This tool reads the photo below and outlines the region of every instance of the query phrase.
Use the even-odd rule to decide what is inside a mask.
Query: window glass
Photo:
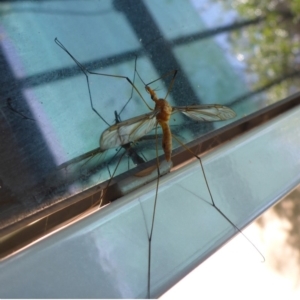
[[[128,77],[134,84],[150,107],[154,106],[139,77],[134,73],[135,65],[142,80],[147,84],[169,72],[171,75],[155,82],[151,86],[162,99],[166,96],[172,78],[172,70],[179,70],[167,98],[172,106],[186,106],[204,104],[222,104],[236,111],[237,117],[221,122],[196,122],[179,113],[173,115],[171,119],[171,130],[182,143],[187,143],[198,137],[270,105],[298,91],[297,66],[298,58],[296,26],[280,9],[265,8],[263,3],[255,9],[234,3],[230,6],[217,1],[114,1],[5,1],[0,4],[1,20],[0,32],[1,100],[1,110],[0,177],[2,185],[2,216],[5,224],[84,190],[109,179],[117,166],[116,175],[124,172],[138,164],[131,155],[126,155],[119,161],[125,150],[112,149],[99,153],[99,139],[105,129],[116,122],[115,111],[122,121],[150,111],[126,79],[88,74],[91,96],[96,113],[91,108],[87,79],[73,59],[54,42],[55,37],[88,71]],[[134,146],[135,152],[144,162],[156,157],[155,131],[151,130],[148,139],[141,138]],[[174,148],[179,145],[174,140]],[[163,153],[159,144],[159,154]]]

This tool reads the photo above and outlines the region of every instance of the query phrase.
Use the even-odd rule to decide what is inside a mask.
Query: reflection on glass
[[[125,77],[130,79],[149,106],[154,106],[143,85],[162,77],[152,88],[160,98],[168,93],[170,79],[162,76],[177,69],[177,76],[167,98],[172,107],[219,104],[235,110],[238,120],[298,91],[299,33],[299,6],[297,1],[284,2],[280,1],[232,1],[226,6],[221,2],[213,0],[170,1],[166,0],[142,1],[92,1],[8,1],[0,3],[1,22],[0,31],[0,83],[1,91],[0,114],[1,137],[0,148],[0,229],[63,200],[104,182],[110,178],[156,157],[156,143],[161,144],[161,130],[158,139],[154,130],[135,143],[103,152],[99,147],[100,136],[110,125],[150,112],[141,97]],[[155,240],[143,260],[144,267],[151,258],[153,263],[142,269],[141,274],[148,277],[148,295],[163,289],[175,267],[186,263],[186,257],[197,260],[199,251],[205,256],[236,231],[233,225],[224,219],[214,207],[208,206],[204,199],[211,204],[201,167],[197,166],[194,171],[197,176],[188,172],[183,184],[176,173],[172,174],[178,183],[172,190],[165,184],[160,186],[154,236]],[[178,139],[187,143],[233,121],[227,117],[225,122],[207,123],[196,122],[180,114],[171,117],[171,130]],[[143,194],[136,210],[148,207],[150,212],[141,222],[140,230],[144,238],[140,246],[144,250],[150,243],[149,233],[153,216],[153,206]],[[56,36],[85,69],[95,73],[116,75],[120,77],[99,76],[89,73],[87,79],[81,68],[53,42]],[[250,189],[246,178],[240,176],[238,188],[236,179],[226,186],[237,205],[242,205],[234,197],[239,187],[244,192]],[[244,215],[231,212],[232,205],[225,201],[217,205],[236,224],[242,224]],[[224,186],[211,183],[216,193],[225,194]],[[171,241],[172,254],[160,244],[166,240]],[[146,279],[142,278],[141,295],[145,296]],[[186,238],[196,243],[187,242],[182,248],[177,245]],[[135,61],[141,78],[134,77]],[[230,165],[233,174],[244,173]],[[213,218],[219,228],[209,226]],[[215,181],[234,175],[223,174]],[[163,250],[167,259],[159,262]],[[208,214],[202,219],[198,217],[203,211]],[[129,216],[126,224],[135,225]],[[154,202],[153,192],[146,196]],[[168,263],[168,268],[162,268],[163,263]],[[164,151],[159,147],[158,155]],[[94,237],[101,240],[101,234]]]
[[[142,82],[133,79],[135,59],[137,55],[137,69],[144,82],[148,83],[173,70],[179,70],[168,100],[174,106],[179,106],[217,103],[231,107],[237,114],[237,118],[242,118],[297,91],[298,57],[297,41],[298,7],[294,2],[277,4],[271,7],[263,2],[258,6],[250,1],[244,4],[232,2],[230,8],[214,0],[173,3],[166,1],[127,3],[115,0],[102,2],[94,1],[43,2],[29,1],[9,1],[0,4],[1,20],[0,34],[1,66],[1,111],[0,176],[3,184],[10,192],[3,204],[2,214],[3,226],[13,221],[16,214],[21,218],[38,208],[49,205],[110,178],[122,154],[112,150],[88,157],[64,167],[71,161],[89,153],[98,147],[101,133],[109,126],[115,123],[115,110],[125,120],[149,111],[136,92],[132,93],[132,87],[125,79],[100,76],[89,76],[91,91],[95,108],[104,118],[107,124],[92,111],[86,79],[78,67],[53,41],[56,36],[89,71],[126,76],[132,80],[148,102],[152,104]],[[202,124],[176,114],[171,123],[172,132],[185,143],[231,122]],[[146,162],[156,156],[155,138],[133,146]],[[137,164],[123,157],[116,174],[123,172]],[[154,88],[159,96],[167,94],[168,82],[156,82]]]
[[[228,13],[235,13],[235,21],[237,30],[230,30],[231,52],[244,64],[244,72],[246,81],[251,89],[249,93],[236,99],[234,103],[239,103],[251,100],[257,102],[258,107],[271,104],[298,91],[299,71],[299,33],[300,7],[297,0],[287,1],[272,1],[272,3],[265,1],[258,2],[254,0],[248,1],[231,1],[230,4],[223,2],[221,3]],[[222,1],[214,1],[216,5]],[[264,98],[264,100],[258,98]]]

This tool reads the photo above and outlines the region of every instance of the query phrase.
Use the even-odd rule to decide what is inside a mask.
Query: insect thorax
[[[170,118],[172,112],[172,108],[169,103],[165,100],[163,99],[159,99],[156,103],[155,109],[159,110],[159,112],[156,117],[158,122],[160,123],[163,122],[168,122]]]

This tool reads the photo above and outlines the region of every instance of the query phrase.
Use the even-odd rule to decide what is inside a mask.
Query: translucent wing
[[[57,167],[53,172],[48,175],[45,182],[48,186],[60,188],[61,185],[65,188],[72,184],[81,183],[87,178],[92,175],[99,172],[107,166],[103,164],[103,160],[105,156],[105,154],[99,147],[65,162]]]
[[[116,124],[106,129],[102,134],[100,140],[100,146],[101,150],[106,150],[111,148],[115,148],[121,145],[136,141],[145,135],[152,130],[156,123],[156,116],[159,111],[157,110],[137,117],[135,117],[127,120]]]
[[[58,169],[62,169],[66,168],[71,165],[77,163],[78,163],[84,160],[85,159],[92,157],[99,153],[103,152],[100,147],[97,148],[83,154],[68,161],[62,164],[57,167]]]
[[[233,118],[236,116],[236,113],[231,109],[225,106],[220,105],[216,104],[211,104],[213,105],[204,105],[184,106],[180,107],[174,106],[173,109],[173,113],[180,111],[181,112],[189,117],[194,120],[199,121],[204,121],[208,122],[217,121],[221,121]]]

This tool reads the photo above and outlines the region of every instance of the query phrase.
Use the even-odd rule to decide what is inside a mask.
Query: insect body
[[[170,116],[174,113],[181,112],[192,119],[198,121],[218,121],[227,120],[235,117],[236,116],[235,112],[228,107],[216,104],[208,105],[182,106],[184,107],[176,106],[172,107],[165,99],[158,99],[155,91],[148,86],[146,86],[146,91],[150,94],[151,98],[155,103],[155,107],[153,111],[149,113],[136,117],[127,120],[116,124],[110,127],[103,132],[100,139],[100,146],[102,150],[104,150],[112,148],[138,140],[152,130],[157,123],[161,126],[163,133],[163,140],[162,145],[167,162],[171,160],[172,146],[172,136],[169,124]]]
[[[173,76],[166,95],[164,98],[158,98],[155,91],[149,85],[156,81],[156,80],[148,84],[144,84],[146,90],[155,104],[154,108],[151,112],[119,122],[109,127],[101,134],[99,152],[105,151],[105,150],[122,146],[126,149],[131,143],[140,139],[148,133],[159,124],[162,128],[163,136],[162,147],[164,151],[166,160],[171,162],[172,146],[172,136],[169,124],[171,115],[180,112],[192,119],[198,121],[210,122],[227,120],[237,116],[233,110],[225,106],[217,104],[184,106],[171,106],[166,99],[172,87],[177,71],[170,72]],[[160,166],[157,157],[157,174],[156,189],[150,227],[148,233],[148,268],[147,296],[151,299],[152,245],[152,239],[154,228],[156,207],[157,201],[160,176]],[[91,107],[100,117],[106,123],[102,116],[97,112],[93,106],[89,83],[88,74],[112,77],[126,80],[138,94],[148,107],[147,103],[132,81],[126,76],[104,74],[89,71],[82,66],[56,38],[55,41],[75,62],[86,76],[87,81]],[[201,158],[194,154],[199,161],[211,202],[209,205],[215,208],[223,218],[227,220],[237,231],[243,234],[239,228],[215,205],[205,174]],[[260,253],[253,243],[244,235],[243,235],[254,247]],[[114,171],[109,182],[110,182],[115,173]],[[135,71],[142,80],[135,68]]]

